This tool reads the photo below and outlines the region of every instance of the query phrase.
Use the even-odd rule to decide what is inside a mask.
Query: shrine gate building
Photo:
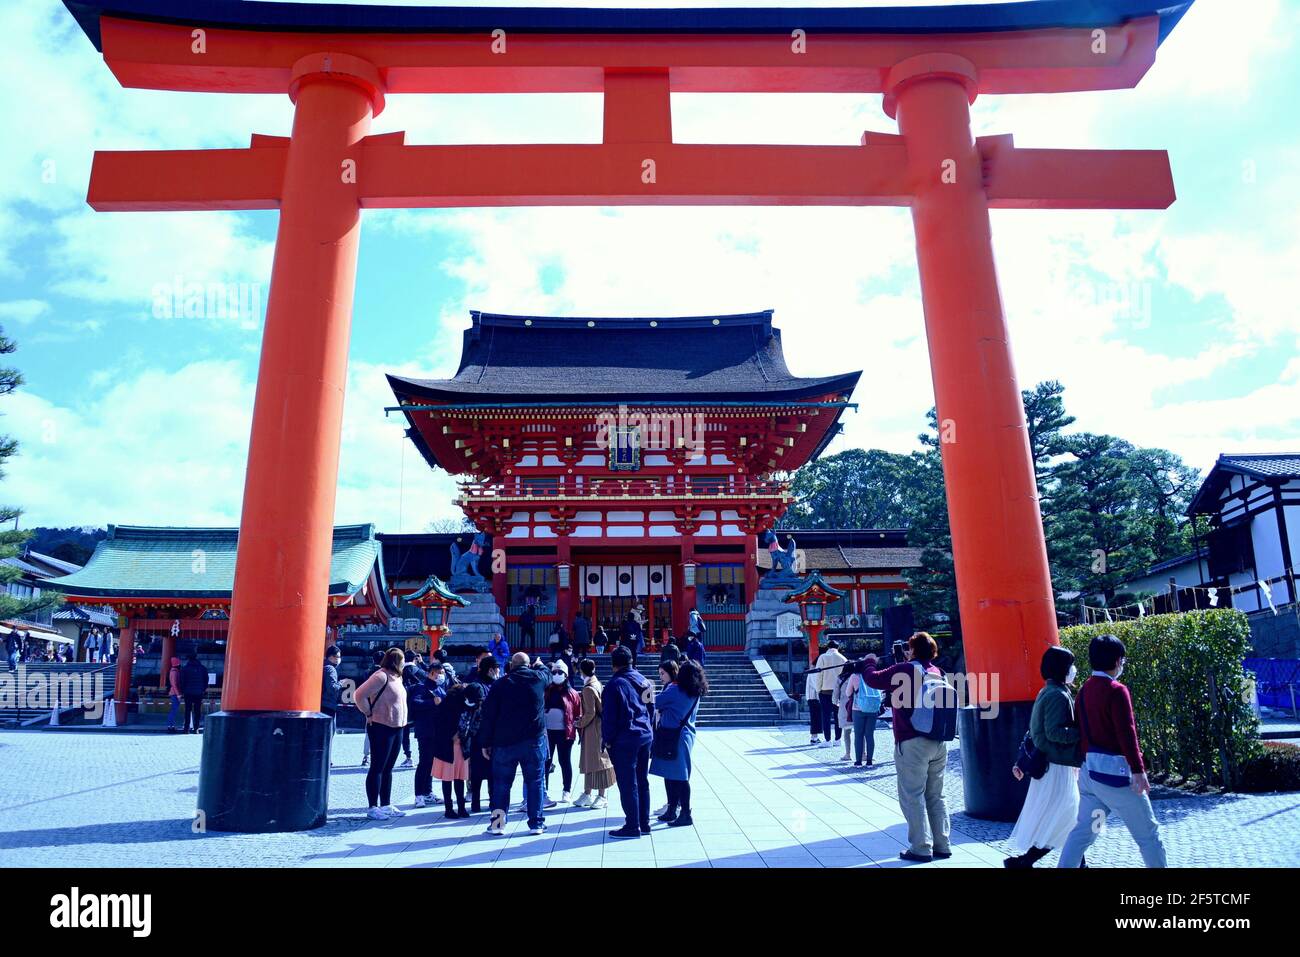
[[[570,318],[472,313],[458,370],[450,380],[389,378],[412,439],[427,462],[462,479],[458,503],[473,524],[492,538],[482,569],[512,633],[530,603],[540,621],[560,620],[571,634],[574,617],[584,614],[614,635],[627,610],[644,605],[648,642],[685,634],[689,609],[700,607],[716,647],[744,647],[744,617],[759,587],[755,537],[781,517],[790,504],[789,473],[817,457],[836,434],[860,372],[813,378],[799,378],[788,370],[771,310],[737,315],[660,318]]]

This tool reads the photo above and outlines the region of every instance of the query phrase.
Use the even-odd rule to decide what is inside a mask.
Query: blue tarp
[[[1248,658],[1244,660],[1244,669],[1256,675],[1256,689],[1260,706],[1280,708],[1290,710],[1293,706],[1293,700],[1300,704],[1300,659]],[[1295,699],[1291,698],[1294,687]]]

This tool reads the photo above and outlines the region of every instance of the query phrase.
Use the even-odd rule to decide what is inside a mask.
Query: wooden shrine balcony
[[[792,499],[787,482],[766,480],[739,480],[729,483],[716,481],[694,482],[688,477],[672,476],[671,486],[668,477],[604,478],[586,481],[581,487],[571,484],[521,482],[517,487],[497,482],[461,482],[457,504],[464,506],[492,503],[557,503],[594,504],[604,501],[656,503],[693,502],[722,504],[727,502],[760,499],[788,504]]]

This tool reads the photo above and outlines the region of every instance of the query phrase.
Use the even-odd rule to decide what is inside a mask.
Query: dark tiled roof
[[[147,598],[155,597],[228,598],[232,592],[238,528],[212,528],[109,526],[108,537],[99,543],[86,566],[72,574],[47,581],[49,586],[72,595]],[[378,561],[380,565],[381,591],[383,591],[381,551],[372,524],[335,527],[331,560],[329,594],[335,596],[354,595],[365,583]],[[196,564],[195,551],[202,552],[202,562]],[[386,597],[370,596],[373,601],[384,602]]]
[[[1232,475],[1243,475],[1262,480],[1291,479],[1300,478],[1300,453],[1226,454],[1221,454],[1198,490],[1187,510],[1187,514],[1218,513],[1220,493]]]
[[[451,380],[425,380],[388,377],[399,397],[468,404],[549,401],[744,400],[796,400],[831,394],[848,394],[856,384],[861,372],[814,378],[792,376],[783,356],[780,330],[772,326],[772,310],[741,315],[661,318],[573,318],[510,316],[472,311],[472,326],[464,334],[460,368]]]
[[[1261,454],[1221,455],[1217,463],[1244,473],[1262,477],[1300,478],[1300,453],[1295,454]]]
[[[804,555],[805,568],[832,571],[851,569],[857,570],[896,569],[919,567],[922,549],[913,547],[852,548],[828,547],[803,547],[800,543],[800,549]],[[760,549],[758,553],[757,566],[766,570],[771,567],[770,552]],[[799,538],[796,533],[795,538],[798,544]]]

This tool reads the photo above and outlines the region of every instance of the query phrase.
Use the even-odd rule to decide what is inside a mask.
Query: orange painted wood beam
[[[452,146],[404,146],[398,136],[374,137],[354,147],[362,208],[439,208],[504,206],[677,205],[799,205],[908,206],[915,191],[906,171],[906,148],[877,136],[861,147],[636,143]],[[268,140],[256,148],[227,150],[96,152],[87,202],[98,211],[277,209],[288,148]],[[1083,209],[1120,208],[1167,208],[1175,197],[1167,153],[1156,150],[1024,150],[980,142],[987,166],[985,187],[990,208]],[[653,182],[647,182],[647,161],[653,161]]]
[[[507,36],[505,52],[496,52],[488,34],[368,34],[256,31],[207,27],[202,52],[196,52],[191,26],[105,17],[101,19],[103,56],[124,87],[230,93],[283,93],[288,87],[292,65],[303,56],[328,51],[359,57],[378,66],[389,93],[442,93],[601,92],[606,69],[667,70],[674,92],[882,92],[889,68],[913,56],[941,52],[964,57],[979,70],[979,93],[1037,93],[1132,88],[1153,64],[1159,40],[1159,18],[1143,18],[1106,29],[1105,49],[1098,51],[1093,29],[1067,28],[961,34],[810,34],[801,53],[786,34],[557,34],[515,33]]]

